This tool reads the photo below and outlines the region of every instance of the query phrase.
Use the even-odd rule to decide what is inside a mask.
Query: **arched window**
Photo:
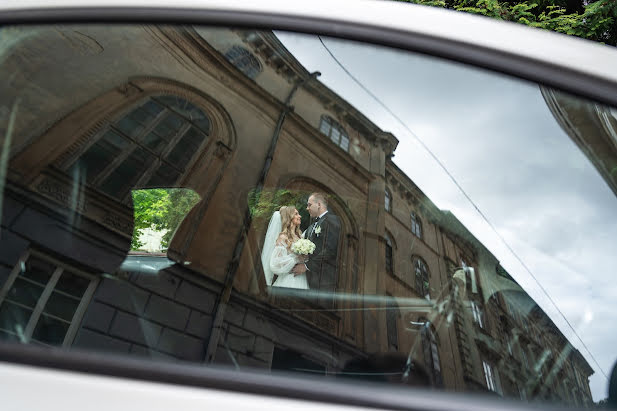
[[[388,350],[396,352],[399,348],[398,337],[398,324],[399,310],[397,304],[391,296],[388,296],[387,308],[386,313],[387,336],[388,342]]]
[[[343,128],[340,124],[330,117],[325,115],[321,117],[320,131],[331,139],[333,142],[347,152],[349,149],[349,138],[347,134]]]
[[[388,234],[386,234],[385,237],[385,248],[386,246],[385,252],[386,262],[385,260],[386,269],[387,273],[392,274],[393,274],[393,247],[392,242]]]
[[[473,318],[477,325],[481,328],[485,328],[484,313],[484,312],[481,306],[478,302],[471,300],[470,301],[470,306],[472,313]]]
[[[172,187],[184,175],[207,138],[210,131],[210,120],[202,110],[186,100],[176,96],[167,95],[148,98],[121,118],[107,124],[89,142],[66,168],[70,174],[78,176],[103,192],[122,201],[126,201],[133,187]]]
[[[411,232],[419,238],[422,238],[422,227],[420,218],[417,216],[415,212],[411,212]]]
[[[262,71],[262,67],[258,59],[254,55],[244,48],[239,46],[232,46],[225,54],[225,58],[249,78],[253,79]]]
[[[430,370],[432,374],[433,382],[436,387],[442,387],[443,383],[439,350],[439,343],[438,336],[432,324],[425,319],[421,319],[420,322],[424,322],[421,333],[424,356],[426,365]]]
[[[413,262],[415,287],[416,291],[422,296],[428,300],[430,300],[429,274],[427,266],[425,262],[420,258],[416,257]]]
[[[391,212],[392,210],[392,197],[390,192],[386,187],[385,192],[385,209],[387,212]]]

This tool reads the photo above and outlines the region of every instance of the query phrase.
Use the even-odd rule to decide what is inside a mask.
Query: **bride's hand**
[[[296,265],[292,270],[295,276],[305,273],[307,270],[304,264],[302,263],[300,263]]]

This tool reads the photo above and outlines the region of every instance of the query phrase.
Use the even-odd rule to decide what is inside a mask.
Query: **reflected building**
[[[593,370],[542,310],[499,264],[498,260],[450,213],[439,209],[392,160],[398,142],[302,66],[272,32],[159,26],[61,26],[33,30],[3,62],[3,69],[16,75],[0,89],[3,131],[12,132],[10,162],[2,206],[0,335],[6,340],[97,350],[155,358],[337,375],[374,358],[386,359],[388,369],[400,369],[399,381],[457,391],[489,391],[509,398],[558,400],[583,406],[592,404],[588,380]],[[310,291],[275,289],[266,285],[260,258],[268,218],[249,218],[249,199],[256,193],[285,191],[301,197],[317,191],[329,194],[329,210],[340,218],[338,285],[333,296]],[[178,227],[165,255],[130,252],[135,216],[131,191],[157,187],[181,187],[193,190],[202,198]],[[378,374],[380,361],[371,363]]]
[[[617,196],[617,110],[608,106],[589,101],[584,101],[568,94],[544,87],[541,87],[542,94],[548,106],[558,123],[578,147],[588,158],[611,189]]]

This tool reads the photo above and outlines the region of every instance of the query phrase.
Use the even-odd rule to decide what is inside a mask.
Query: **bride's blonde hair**
[[[292,225],[292,221],[295,213],[295,207],[289,206],[282,206],[279,210],[281,217],[282,227],[280,235],[286,235],[286,240],[287,246],[291,246],[295,239],[301,238],[301,232],[299,226],[295,226],[295,230]]]

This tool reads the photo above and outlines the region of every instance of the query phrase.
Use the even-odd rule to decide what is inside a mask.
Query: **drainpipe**
[[[211,363],[214,359],[221,333],[225,313],[230,297],[234,280],[252,221],[249,207],[247,204],[243,221],[243,226],[236,242],[232,258],[227,268],[222,291],[219,295],[217,303],[209,340],[208,341],[204,362]],[[260,175],[255,187],[258,193],[263,187],[270,168],[283,124],[288,113],[294,109],[290,104],[292,99],[298,89],[322,74],[316,71],[312,73],[307,77],[297,82],[288,94],[274,130],[269,149]]]

